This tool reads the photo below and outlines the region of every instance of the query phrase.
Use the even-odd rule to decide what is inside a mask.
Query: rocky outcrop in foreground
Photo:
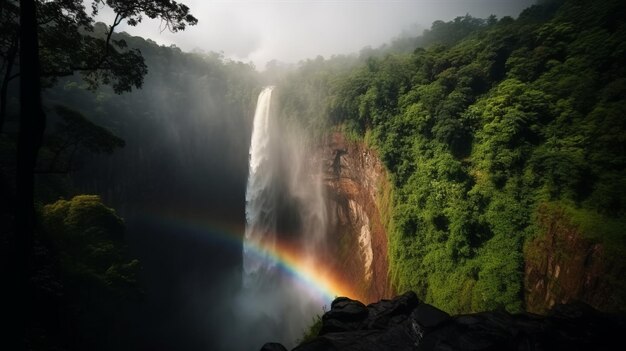
[[[297,347],[293,351],[360,350],[609,350],[622,349],[626,320],[623,316],[604,314],[584,304],[557,305],[545,316],[523,313],[514,315],[504,312],[484,312],[466,315],[451,316],[435,307],[419,301],[413,291],[389,300],[385,300],[366,306],[360,302],[343,297],[334,300],[329,311],[322,316],[322,327],[318,337]],[[269,343],[263,346],[262,351],[280,351],[286,350],[281,344]]]

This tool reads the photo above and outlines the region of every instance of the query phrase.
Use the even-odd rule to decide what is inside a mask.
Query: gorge
[[[37,226],[27,255],[12,249],[19,232],[15,224],[19,157],[18,141],[22,123],[17,46],[19,2],[11,0],[1,6],[0,69],[3,77],[0,141],[0,259],[7,278],[6,321],[24,334],[9,332],[35,350],[282,350],[365,349],[542,349],[559,347],[611,349],[607,341],[622,335],[626,302],[626,119],[626,30],[625,1],[541,0],[521,12],[479,17],[462,13],[435,22],[420,34],[408,32],[377,47],[365,47],[359,52],[304,59],[296,64],[272,60],[264,70],[220,52],[188,51],[124,33],[81,13],[81,1],[34,1],[67,21],[41,26],[42,102],[48,125],[33,169]],[[99,49],[118,56],[103,69],[76,70]],[[272,22],[258,13],[252,14],[239,33],[256,34],[251,23]],[[260,2],[254,5],[305,8],[301,1]],[[93,1],[98,6],[171,3],[167,1],[127,2]],[[386,6],[377,1],[340,2],[341,7]],[[311,7],[340,6],[335,2],[313,1]],[[292,49],[313,43],[297,37]],[[414,2],[399,1],[387,6],[414,6]],[[177,3],[181,15],[194,10]],[[282,33],[294,38],[295,26]],[[249,45],[266,45],[250,38]],[[27,278],[15,273],[29,269]]]

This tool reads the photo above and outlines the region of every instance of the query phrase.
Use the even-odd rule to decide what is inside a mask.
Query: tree
[[[0,33],[3,33],[0,37],[0,72],[2,72],[2,80],[0,88],[0,134],[3,130],[7,107],[7,98],[9,82],[13,79],[13,69],[17,55],[18,47],[18,26],[19,7],[13,2],[9,1],[3,1],[0,5]]]
[[[117,148],[124,147],[125,142],[110,131],[93,123],[80,113],[64,106],[57,105],[54,110],[61,119],[56,125],[55,132],[48,135],[44,142],[46,147],[42,149],[42,154],[38,163],[35,173],[42,173],[46,174],[55,173],[67,174],[77,169],[80,155],[88,151],[91,154],[110,154]]]
[[[172,0],[95,0],[91,2],[91,15],[87,14],[81,0],[61,0],[55,1],[21,0],[19,4],[19,35],[17,44],[19,48],[20,107],[19,126],[17,141],[16,174],[15,232],[11,240],[10,249],[12,268],[8,268],[15,281],[12,312],[7,315],[17,321],[12,323],[17,329],[20,346],[25,347],[26,337],[24,333],[28,314],[28,279],[35,223],[34,198],[34,171],[46,126],[46,118],[41,98],[43,72],[41,66],[59,68],[46,62],[48,51],[62,54],[52,56],[52,63],[63,63],[64,70],[51,70],[50,76],[68,75],[78,71],[94,87],[100,84],[112,84],[117,93],[130,90],[133,86],[139,88],[147,71],[139,51],[125,50],[125,43],[112,41],[112,34],[115,28],[124,21],[133,26],[141,22],[143,15],[152,18],[160,18],[168,29],[174,32],[185,29],[187,25],[194,25],[198,21],[189,12],[189,7]],[[105,6],[110,7],[116,15],[112,24],[107,27],[105,39],[90,35],[93,30],[93,17]],[[65,37],[80,38],[73,50],[64,51]],[[63,37],[56,43],[49,34],[55,32]],[[39,38],[52,40],[42,43]],[[65,61],[54,61],[60,58]]]
[[[92,30],[92,20],[84,10],[83,2],[78,0],[48,1],[36,0],[35,5],[39,47],[42,52],[40,58],[42,69],[42,76],[51,77],[57,74],[60,67],[71,62],[67,57],[72,56],[75,61],[85,59],[75,54],[83,48],[79,28],[83,28],[88,31]],[[3,1],[0,7],[0,57],[1,61],[0,66],[2,74],[2,85],[0,99],[2,106],[0,110],[0,132],[2,132],[6,114],[6,104],[9,83],[19,77],[20,9],[19,2],[15,0]]]
[[[137,301],[141,296],[141,290],[136,281],[140,265],[139,261],[130,257],[124,242],[125,225],[122,219],[116,215],[115,211],[104,205],[98,195],[79,195],[67,200],[59,200],[42,208],[41,213],[42,226],[45,230],[45,237],[56,254],[58,265],[56,275],[41,278],[50,280],[59,279],[57,296],[66,296],[53,301],[61,307],[56,313],[66,322],[52,330],[44,328],[47,341],[43,344],[47,349],[94,350],[131,349],[123,332],[115,331],[125,323],[124,306]],[[41,309],[47,309],[49,304],[45,298],[34,302]]]

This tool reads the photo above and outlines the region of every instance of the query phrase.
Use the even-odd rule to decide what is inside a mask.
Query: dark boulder
[[[370,329],[383,329],[388,327],[389,323],[396,324],[401,319],[405,319],[419,304],[419,300],[414,292],[409,292],[396,297],[392,300],[382,300],[368,306],[369,311],[369,315],[367,319],[367,327]]]
[[[319,335],[334,332],[340,332],[361,329],[362,322],[368,315],[368,310],[366,306],[359,301],[349,299],[345,297],[339,297],[334,300],[331,305],[331,310],[325,313],[322,317],[322,327]]]
[[[426,304],[420,304],[415,308],[411,314],[411,318],[421,326],[425,328],[434,328],[449,320],[450,316],[445,312],[440,310],[433,306]]]
[[[267,343],[263,345],[260,351],[287,351],[287,350],[282,344],[278,343]]]

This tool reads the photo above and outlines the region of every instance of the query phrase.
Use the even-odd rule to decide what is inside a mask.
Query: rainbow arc
[[[277,241],[272,247],[259,246],[248,242],[246,245],[248,252],[261,259],[269,261],[278,268],[281,273],[289,276],[297,283],[303,285],[309,293],[318,299],[324,304],[329,304],[335,297],[346,296],[355,299],[360,298],[354,292],[350,285],[342,281],[329,267],[318,261],[309,259],[296,248]],[[161,225],[177,228],[186,232],[201,236],[201,240],[224,246],[232,250],[242,250],[243,244],[243,228],[198,217],[175,216],[170,213],[159,213],[158,215],[150,214],[148,219]]]

